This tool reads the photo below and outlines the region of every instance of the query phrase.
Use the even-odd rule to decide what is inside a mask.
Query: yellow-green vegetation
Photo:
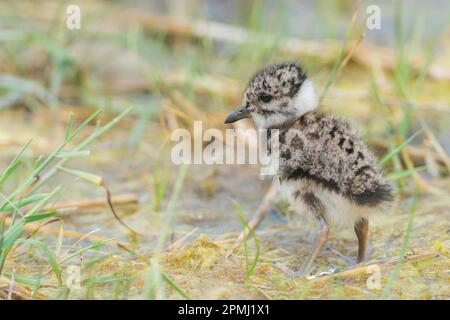
[[[405,4],[392,6],[395,25],[379,32],[390,32],[394,41],[390,48],[371,44],[366,39],[364,8],[356,8],[357,1],[331,1],[332,5],[315,7],[324,23],[326,39],[300,39],[288,33],[290,1],[281,1],[268,12],[266,1],[243,1],[239,6],[240,26],[206,23],[200,15],[201,3],[193,2],[193,11],[180,18],[178,11],[163,14],[137,7],[125,1],[78,1],[82,11],[82,29],[70,30],[65,27],[66,1],[1,1],[0,6],[0,299],[338,299],[450,299],[450,210],[449,191],[450,63],[449,20],[426,34],[423,27],[433,16],[417,16],[416,28],[409,29],[403,24]],[[370,236],[373,251],[367,264],[349,268],[334,251],[352,257],[356,255],[356,240],[351,229],[333,238],[316,261],[316,278],[290,278],[272,266],[279,260],[296,269],[310,250],[313,229],[278,200],[278,213],[271,213],[257,230],[236,245],[234,240],[248,223],[269,184],[258,179],[258,166],[203,165],[177,166],[170,161],[171,131],[177,128],[192,130],[193,120],[202,120],[204,128],[224,129],[224,117],[239,101],[245,83],[254,71],[267,64],[286,60],[302,63],[317,86],[322,109],[348,118],[378,155],[396,192],[393,212],[373,218]],[[344,15],[347,26],[340,27],[329,18]],[[336,273],[326,274],[333,267]]]

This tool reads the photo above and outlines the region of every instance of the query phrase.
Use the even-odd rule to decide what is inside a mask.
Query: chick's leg
[[[288,268],[285,264],[277,263],[275,266],[289,275],[294,277],[297,276],[307,276],[310,274],[314,261],[322,248],[328,240],[329,232],[329,228],[327,223],[324,217],[324,207],[320,200],[311,193],[307,193],[303,195],[304,203],[308,206],[316,218],[318,223],[318,233],[314,241],[313,250],[301,269],[296,272]]]
[[[367,219],[363,218],[362,218],[355,223],[354,228],[356,235],[358,239],[358,252],[357,263],[359,263],[367,260],[368,256],[367,252],[368,240],[369,223]]]

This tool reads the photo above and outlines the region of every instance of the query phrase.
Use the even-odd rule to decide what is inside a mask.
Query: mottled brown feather
[[[307,179],[318,183],[328,190],[333,191],[352,200],[359,205],[372,206],[391,200],[390,186],[384,181],[381,169],[374,155],[347,122],[335,116],[314,112],[310,112],[287,124],[278,127],[280,139],[285,142],[280,144],[280,176],[281,180],[298,179]]]

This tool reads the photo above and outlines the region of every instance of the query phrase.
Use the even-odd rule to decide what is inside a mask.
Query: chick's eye
[[[267,103],[271,101],[273,97],[271,95],[265,94],[263,94],[259,97],[260,101],[261,101],[265,103]]]

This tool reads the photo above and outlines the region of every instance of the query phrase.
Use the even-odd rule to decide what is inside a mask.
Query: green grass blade
[[[58,167],[58,170],[60,170],[66,173],[71,175],[82,179],[98,186],[102,185],[103,179],[103,178],[97,175],[87,172],[78,170],[70,169],[62,167]]]
[[[73,121],[74,117],[72,112],[69,116],[66,128],[65,141],[68,141],[70,136],[71,136],[72,129],[73,125]]]
[[[21,159],[26,149],[28,148],[32,141],[32,139],[30,139],[21,149],[14,159],[8,166],[0,177],[0,186],[10,177],[12,173],[14,173],[21,163]]]
[[[3,269],[6,258],[15,243],[20,237],[24,233],[23,227],[25,223],[22,219],[21,221],[14,223],[7,231],[3,233],[2,238],[0,242],[1,243],[0,252],[0,276],[2,273]]]
[[[130,107],[117,116],[107,124],[96,131],[87,138],[85,140],[75,147],[73,151],[81,151],[88,147],[92,142],[112,128],[115,125],[123,118],[130,113],[134,108]],[[34,192],[44,185],[49,179],[55,175],[58,170],[57,168],[64,165],[69,159],[65,158],[59,161],[54,167],[44,174],[36,185],[32,188],[32,192]]]
[[[86,150],[82,150],[84,151],[75,151],[61,152],[55,157],[60,158],[72,158],[81,157],[85,157],[90,155],[90,151]]]
[[[25,217],[30,217],[37,214],[48,202],[51,198],[59,192],[61,188],[60,186],[59,186],[55,188],[37,203],[31,210],[26,213]]]
[[[101,113],[99,109],[89,117],[69,136],[69,138],[60,145],[41,163],[36,167],[32,173],[8,198],[9,201],[6,201],[0,208],[0,210],[3,209],[6,204],[11,201],[27,188],[30,185],[34,182],[36,177],[39,176],[42,171],[47,168],[47,167],[56,157],[71,140],[75,138],[84,127]],[[42,185],[42,178],[40,181]]]
[[[407,177],[411,176],[412,174],[420,172],[425,170],[427,168],[423,167],[415,167],[417,168],[408,169],[395,172],[391,173],[387,175],[387,179],[393,181]]]
[[[21,284],[33,287],[38,287],[40,284],[40,280],[38,279],[33,279],[28,277],[20,276],[22,275],[15,274],[14,277],[14,281]],[[3,275],[8,278],[11,278],[11,275],[6,273]]]
[[[55,211],[48,211],[44,212],[36,214],[29,216],[25,216],[24,219],[25,224],[38,221],[47,219],[56,215],[57,212]]]
[[[399,145],[382,158],[380,162],[382,164],[384,164],[394,157],[396,155],[404,148],[414,140],[423,130],[421,129],[415,133]]]
[[[90,245],[80,249],[71,254],[64,257],[59,260],[59,263],[60,265],[83,253],[90,250],[97,249],[103,246],[107,240],[103,240],[101,241],[97,241],[91,244]]]
[[[400,253],[400,258],[397,263],[392,273],[385,286],[382,294],[380,297],[382,300],[388,298],[390,292],[398,276],[401,267],[403,263],[404,257],[407,252],[408,248],[408,244],[412,233],[414,217],[416,212],[419,195],[418,191],[415,192],[411,207],[409,211],[409,215],[408,222],[403,241],[403,244]]]
[[[244,233],[243,242],[243,246],[246,263],[246,278],[249,279],[253,273],[256,267],[259,260],[260,253],[260,249],[259,240],[256,236],[254,229],[249,227],[248,222],[245,218],[244,214],[239,204],[235,201],[235,208],[238,214],[240,219],[243,226]],[[248,236],[246,230],[248,230],[254,242],[256,252],[254,258],[250,261],[248,250]]]
[[[61,270],[56,258],[48,247],[47,245],[40,241],[35,239],[20,239],[16,242],[21,243],[29,244],[39,249],[47,258],[53,272],[54,273],[59,285],[63,285],[62,284]]]
[[[188,300],[191,300],[191,298],[177,285],[175,283],[171,278],[161,271],[160,271],[162,278],[167,284],[171,287],[184,298]]]
[[[48,193],[39,193],[33,195],[17,201],[13,203],[9,203],[4,206],[0,209],[0,212],[8,212],[14,210],[16,210],[42,200],[48,197]]]

